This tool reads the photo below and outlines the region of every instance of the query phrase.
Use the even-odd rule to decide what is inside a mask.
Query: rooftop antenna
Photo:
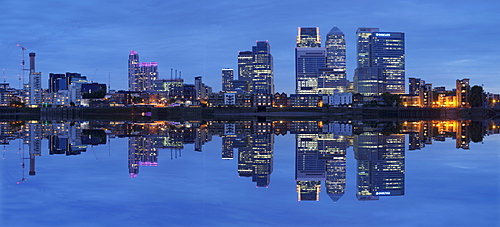
[[[171,79],[172,81],[173,73],[173,68],[171,68]]]
[[[4,83],[6,83],[5,69],[2,69],[3,73]]]
[[[108,74],[108,93],[110,89],[110,71]]]
[[[177,70],[175,70],[175,79],[177,79]]]
[[[179,79],[181,79],[182,78],[181,73],[183,72],[179,71]]]

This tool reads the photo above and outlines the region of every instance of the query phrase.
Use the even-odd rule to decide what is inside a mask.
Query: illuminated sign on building
[[[389,195],[392,193],[388,192],[376,192],[375,195]]]
[[[376,36],[380,36],[387,37],[391,36],[391,34],[387,33],[376,33]]]

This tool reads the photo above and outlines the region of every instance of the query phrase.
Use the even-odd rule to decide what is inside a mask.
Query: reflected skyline
[[[499,127],[493,122],[458,121],[378,122],[334,122],[312,121],[248,121],[169,122],[165,121],[149,122],[34,122],[0,122],[0,138],[4,146],[13,145],[15,140],[23,141],[18,147],[22,157],[23,175],[20,183],[25,180],[24,169],[28,164],[30,176],[36,176],[36,158],[46,154],[55,155],[78,156],[94,146],[107,145],[112,138],[126,138],[128,150],[128,172],[131,178],[140,177],[140,168],[154,168],[159,165],[168,165],[168,159],[181,158],[187,144],[192,144],[194,152],[206,152],[202,147],[216,136],[221,138],[220,160],[236,160],[237,176],[247,178],[254,182],[256,187],[271,187],[275,152],[291,152],[284,150],[274,150],[275,136],[295,135],[295,178],[298,201],[320,201],[320,193],[323,189],[334,203],[344,196],[346,184],[347,165],[356,165],[356,196],[358,201],[378,200],[384,196],[405,196],[405,150],[423,150],[426,145],[451,139],[455,139],[455,148],[468,150],[470,142],[481,142],[485,135],[499,134]],[[351,146],[356,163],[347,163],[346,154]],[[47,148],[42,148],[42,140],[48,140]]]

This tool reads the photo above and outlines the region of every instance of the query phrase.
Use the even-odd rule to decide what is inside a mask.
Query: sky
[[[141,62],[159,62],[159,78],[169,79],[171,69],[180,71],[186,83],[193,83],[195,76],[201,75],[205,84],[212,86],[214,91],[221,90],[221,68],[234,68],[236,75],[238,51],[250,50],[257,40],[269,40],[274,61],[275,90],[279,92],[294,93],[295,81],[294,50],[298,27],[319,27],[323,44],[329,30],[336,25],[345,33],[347,45],[347,78],[352,81],[356,63],[355,32],[358,27],[378,27],[382,32],[405,32],[406,64],[406,78],[418,77],[435,86],[446,86],[448,90],[454,88],[456,79],[470,78],[471,85],[484,85],[485,90],[494,93],[500,93],[500,46],[497,40],[500,35],[500,0],[461,1],[451,0],[414,0],[374,1],[363,0],[275,1],[197,1],[183,0],[105,1],[90,0],[80,1],[34,0],[16,1],[0,0],[0,67],[11,86],[18,88],[21,71],[22,50],[17,43],[27,48],[25,55],[26,67],[29,67],[28,52],[36,52],[36,71],[42,72],[42,87],[47,88],[48,73],[78,72],[95,82],[110,84],[113,90],[128,90],[127,73],[127,61],[130,50],[138,51]],[[29,77],[25,71],[26,82]]]

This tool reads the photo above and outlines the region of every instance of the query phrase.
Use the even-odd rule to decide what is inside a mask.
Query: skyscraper
[[[321,47],[321,38],[319,34],[319,28],[313,27],[303,28],[299,27],[295,52],[296,76],[296,94],[332,94],[336,91],[341,92],[346,92],[347,83],[345,69],[346,71],[346,46],[344,34],[336,25],[328,32],[325,48]]]
[[[295,56],[296,80],[296,94],[318,94],[318,86],[319,68],[326,68],[326,49],[321,47],[321,38],[319,34],[319,27],[299,27],[296,41]]]
[[[357,29],[357,44],[358,66],[355,71],[354,80],[354,91],[367,96],[372,95],[379,95],[386,92],[397,94],[401,94],[405,93],[405,64],[404,33],[400,32],[379,32],[379,28],[366,28],[362,27]]]
[[[315,48],[299,47],[295,47],[296,67],[296,94],[318,94],[318,87],[319,69],[323,69],[326,68],[326,49],[321,47]]]
[[[250,87],[252,87],[253,75],[253,55],[251,51],[240,51],[238,54],[238,80],[247,81]]]
[[[374,28],[361,27],[356,30],[357,43],[357,68],[371,67],[370,60],[370,39],[372,35],[373,32],[378,32],[380,28]]]
[[[253,60],[252,67],[253,71],[252,75],[253,77],[252,79],[251,92],[255,94],[274,94],[274,81],[273,62],[273,58],[270,51],[270,46],[268,41],[257,41],[255,46],[252,47],[252,56]]]
[[[319,34],[319,27],[298,27],[298,34],[296,43],[296,47],[305,47],[312,48],[321,47],[321,38]]]
[[[29,91],[29,100],[28,104],[31,106],[36,106],[41,104],[42,102],[42,98],[41,77],[41,72],[35,72],[35,53],[31,52],[33,53],[29,53],[30,60],[30,64],[29,85],[28,83]]]
[[[328,32],[325,44],[326,52],[326,69],[319,69],[318,84],[318,93],[323,94],[333,94],[335,91],[340,92],[346,92],[348,84],[346,77],[346,45],[344,33],[336,26],[335,26]]]
[[[139,56],[137,52],[133,50],[131,50],[129,56],[128,67],[129,91],[152,91],[154,84],[154,80],[156,80],[158,76],[158,62],[147,62],[139,63]]]
[[[335,26],[328,32],[325,44],[327,55],[327,60],[326,64],[328,68],[332,68],[337,69],[334,71],[341,71],[346,72],[346,45],[345,36],[343,32],[336,26]]]

